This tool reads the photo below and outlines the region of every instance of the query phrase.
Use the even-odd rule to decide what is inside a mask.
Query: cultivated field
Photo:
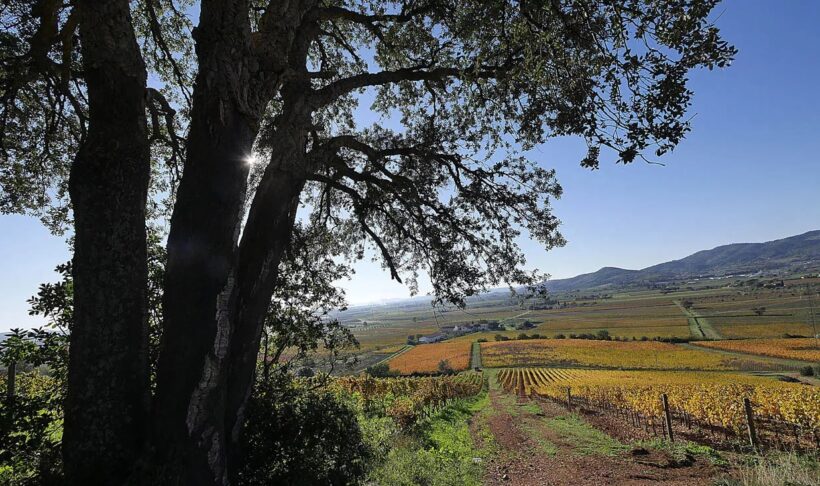
[[[784,287],[769,289],[738,286],[730,279],[720,286],[664,292],[653,290],[618,292],[603,295],[580,292],[557,294],[554,298],[559,302],[550,309],[530,309],[530,302],[520,302],[501,292],[470,301],[466,309],[449,308],[433,310],[427,301],[421,300],[401,305],[354,308],[340,315],[342,322],[349,326],[365,351],[405,344],[409,335],[432,334],[443,327],[484,322],[498,322],[502,330],[458,336],[455,340],[476,341],[480,339],[492,340],[497,333],[513,339],[523,332],[548,337],[593,334],[605,329],[612,337],[637,338],[671,338],[704,339],[696,324],[713,331],[716,338],[781,338],[785,335],[812,336],[807,303],[803,295],[802,280],[787,281]],[[519,327],[528,320],[535,327],[524,329]],[[683,309],[683,302],[690,303],[689,313]],[[691,317],[698,316],[697,324]]]
[[[810,336],[812,331],[808,309],[809,305],[801,289],[787,286],[779,289],[758,289],[752,290],[730,289],[718,294],[692,296],[693,308],[699,315],[704,316],[721,336],[727,338],[779,338],[786,334]]]
[[[731,358],[714,353],[686,348],[672,344],[648,341],[625,342],[569,339],[549,339],[545,340],[532,340],[489,342],[481,344],[482,362],[484,366],[493,367],[522,366],[572,366],[637,369],[723,370],[738,369],[739,363]]]
[[[638,298],[632,298],[582,301],[576,306],[558,309],[534,311],[527,316],[540,324],[537,331],[551,336],[560,333],[567,335],[587,333],[594,334],[600,330],[608,330],[612,336],[632,338],[652,337],[687,337],[690,333],[687,319],[671,297],[642,296]]]
[[[820,363],[820,348],[814,338],[793,339],[758,339],[710,341],[692,343],[700,346],[723,350],[762,355],[788,359],[792,359]]]
[[[560,401],[567,399],[568,389],[571,396],[578,397],[596,404],[602,404],[619,409],[628,409],[659,423],[664,413],[661,395],[666,394],[671,409],[688,415],[694,421],[740,432],[747,426],[743,398],[750,400],[758,420],[780,422],[804,428],[810,432],[820,430],[820,387],[780,382],[765,378],[733,373],[584,370],[555,370],[547,368],[527,368],[502,371],[497,377],[506,390],[526,395],[534,394]]]
[[[468,369],[470,360],[471,342],[461,341],[463,342],[448,342],[417,345],[412,349],[399,355],[388,362],[390,369],[398,371],[402,374],[425,373],[435,373],[438,369],[439,363],[443,360],[447,360],[451,368],[456,371]]]

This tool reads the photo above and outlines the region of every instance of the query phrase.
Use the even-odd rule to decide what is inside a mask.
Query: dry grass
[[[764,457],[751,464],[744,464],[736,468],[731,478],[718,483],[719,485],[732,486],[781,486],[785,485],[802,486],[808,486],[820,484],[820,467],[816,460],[790,453],[791,454],[777,454]]]

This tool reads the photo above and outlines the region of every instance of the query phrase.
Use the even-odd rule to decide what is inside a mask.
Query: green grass
[[[552,456],[556,455],[558,451],[558,447],[544,436],[542,427],[540,421],[532,418],[529,418],[524,421],[522,429],[536,442],[541,450],[545,453]]]
[[[667,452],[677,461],[685,461],[689,455],[704,458],[714,465],[719,466],[727,466],[729,463],[718,451],[708,446],[686,441],[671,442],[661,439],[653,439],[649,440],[637,441],[633,445],[637,447],[643,447],[649,449],[653,449]]]
[[[488,430],[480,430],[483,441],[483,447],[479,449],[474,443],[469,428],[470,421],[472,417],[488,408],[489,400],[487,393],[483,393],[474,398],[455,401],[416,425],[411,433],[401,435],[395,442],[384,462],[371,473],[369,479],[376,484],[387,484],[400,486],[421,485],[439,486],[452,485],[480,485],[483,471],[483,463],[492,448],[492,436]]]
[[[587,423],[574,414],[550,419],[545,422],[546,426],[560,435],[567,443],[572,445],[576,453],[584,455],[603,455],[614,456],[628,449],[628,447]]]

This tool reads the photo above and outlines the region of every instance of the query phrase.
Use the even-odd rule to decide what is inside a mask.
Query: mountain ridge
[[[692,278],[724,277],[741,274],[774,273],[790,271],[809,270],[820,268],[820,230],[813,230],[806,233],[760,243],[732,243],[696,252],[683,258],[661,263],[637,270],[608,266],[594,272],[579,275],[571,278],[551,280],[545,283],[549,291],[565,291],[659,283]]]

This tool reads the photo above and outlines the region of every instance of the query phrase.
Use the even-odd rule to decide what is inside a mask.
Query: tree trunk
[[[119,484],[128,476],[144,442],[149,406],[149,379],[147,351],[147,293],[146,202],[150,173],[150,159],[145,110],[146,71],[134,33],[127,0],[109,0],[96,2],[81,1],[76,4],[89,106],[89,130],[71,169],[69,188],[73,208],[75,233],[73,267],[74,295],[74,322],[71,330],[69,367],[63,442],[63,451],[67,481],[72,484]]]
[[[279,6],[281,15],[271,11],[265,25],[272,37],[256,42],[256,49],[265,49],[263,66],[252,45],[246,1],[202,1],[200,21],[196,34],[199,69],[195,86],[186,162],[171,222],[164,306],[165,323],[158,372],[156,408],[156,443],[166,483],[185,484],[227,484],[229,480],[227,464],[231,435],[238,412],[249,392],[259,348],[261,323],[270,301],[279,261],[289,240],[298,197],[305,179],[290,170],[296,163],[295,155],[304,152],[304,135],[271,144],[277,155],[263,178],[265,200],[257,192],[240,249],[238,245],[250,166],[248,161],[265,107],[279,88],[278,77],[299,20],[312,2],[294,2]],[[241,355],[241,384],[234,388],[232,360]]]
[[[238,454],[238,443],[244,416],[244,408],[252,390],[259,354],[263,327],[279,272],[279,266],[290,242],[301,191],[305,183],[304,177],[298,175],[285,165],[301,159],[300,154],[290,153],[297,156],[272,161],[266,172],[267,183],[258,192],[243,236],[237,273],[236,298],[234,304],[234,334],[231,341],[225,415],[226,430],[230,435],[229,444],[232,458]]]
[[[200,23],[195,32],[199,70],[195,84],[186,162],[171,222],[164,301],[164,326],[158,370],[156,406],[156,447],[166,483],[207,485],[226,483],[223,412],[225,375],[224,370],[231,330],[228,320],[228,302],[234,283],[233,271],[249,170],[248,160],[257,131],[261,109],[251,106],[247,87],[250,83],[250,31],[246,2],[202,1]]]

